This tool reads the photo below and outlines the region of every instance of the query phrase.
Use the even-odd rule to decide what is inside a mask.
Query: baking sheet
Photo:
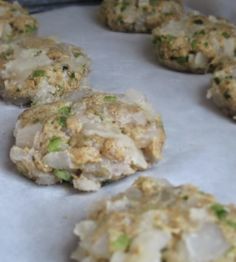
[[[37,15],[40,22],[40,35],[55,35],[65,41],[79,45],[85,49],[93,61],[90,81],[94,88],[115,92],[123,92],[130,88],[135,88],[145,94],[156,110],[162,114],[167,135],[167,141],[162,161],[152,169],[103,188],[99,192],[90,194],[80,194],[69,187],[58,185],[50,187],[39,187],[18,175],[8,156],[9,149],[13,141],[12,132],[17,116],[22,110],[14,106],[0,102],[0,195],[0,261],[7,262],[50,262],[54,261],[61,262],[69,261],[69,255],[76,245],[76,240],[72,232],[75,223],[84,217],[98,200],[125,189],[140,175],[148,175],[166,178],[175,184],[192,183],[198,186],[203,190],[213,193],[223,202],[236,202],[235,186],[236,182],[236,154],[235,124],[220,113],[205,97],[211,75],[196,75],[179,73],[168,70],[158,65],[153,55],[150,36],[138,34],[115,33],[108,30],[96,21],[97,7],[71,7]],[[235,6],[235,0],[227,1]]]

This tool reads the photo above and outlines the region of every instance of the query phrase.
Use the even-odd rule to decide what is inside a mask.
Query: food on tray
[[[236,26],[222,19],[218,19],[213,16],[204,16],[195,11],[183,16],[180,20],[176,21],[172,20],[168,23],[164,24],[160,27],[157,27],[153,32],[153,40],[154,46],[159,62],[168,67],[176,70],[197,73],[204,73],[212,71],[212,62],[217,67],[216,61],[220,62],[221,56],[232,58],[236,56],[235,49],[236,51]]]
[[[85,79],[89,71],[89,67],[90,61],[87,56],[81,48],[68,44],[58,42],[51,38],[29,37],[13,43],[3,44],[0,47],[0,95],[3,99],[19,105],[35,104],[42,104],[57,101],[70,94],[84,87]]]
[[[76,102],[59,102],[33,107],[24,111],[19,117],[14,131],[15,145],[11,148],[10,157],[15,164],[20,173],[39,184],[48,185],[63,182],[73,183],[74,188],[84,191],[96,191],[106,182],[114,181],[133,174],[138,171],[147,169],[160,159],[165,136],[163,126],[159,116],[153,113],[152,109],[143,96],[133,91],[123,95],[104,93],[84,89],[80,94],[80,99]]]
[[[236,58],[235,60],[227,61],[229,63],[223,63],[223,65],[219,69],[214,72],[212,80],[210,89],[209,89],[207,94],[207,98],[212,99],[213,102],[228,115],[232,117],[235,121],[236,119]]]
[[[115,31],[134,32],[151,32],[154,28],[162,23],[167,21],[171,19],[180,18],[183,13],[182,1],[174,0],[157,0],[159,1],[148,0],[142,1],[144,0],[104,0],[102,4],[101,11],[101,16],[104,21],[111,29]]]
[[[22,36],[31,35],[36,33],[38,25],[36,19],[29,15],[27,11],[23,8],[16,2],[10,3],[6,1],[0,1],[0,41],[2,41],[7,42]]]
[[[72,258],[80,262],[87,261],[96,262],[100,261],[107,262],[159,262],[163,261],[168,262],[236,262],[236,208],[233,206],[228,206],[218,203],[214,197],[201,191],[190,185],[184,185],[175,187],[165,181],[146,177],[141,177],[136,181],[132,187],[125,192],[107,200],[98,206],[97,210],[86,219],[77,224],[74,231],[79,238],[79,244],[77,250],[72,254]]]

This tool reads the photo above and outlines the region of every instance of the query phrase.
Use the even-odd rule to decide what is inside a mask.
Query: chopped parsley
[[[43,70],[38,69],[40,70],[35,70],[32,74],[33,77],[42,77],[46,75],[46,72]]]
[[[63,71],[67,71],[69,68],[69,66],[67,65],[63,65],[62,68]]]
[[[117,98],[116,96],[108,95],[106,96],[104,96],[104,101],[109,102],[114,102],[118,99]]]
[[[123,18],[120,14],[117,18],[117,22],[121,24],[124,24]]]
[[[182,65],[188,62],[188,56],[179,56],[181,57],[176,57],[173,59],[177,61],[176,62],[180,64],[181,65]]]
[[[75,58],[77,58],[83,54],[80,52],[75,52],[74,55]]]
[[[184,195],[183,197],[182,195],[182,199],[186,201],[190,198],[189,197],[188,195]]]
[[[216,203],[215,205],[214,203],[211,207],[211,209],[218,219],[222,220],[225,219],[228,214],[228,212],[224,207],[223,205]]]
[[[130,244],[131,244],[131,240],[128,235],[124,234],[123,234],[119,236],[116,240],[112,242],[112,248],[117,251],[120,250],[120,251],[124,251],[129,248]]]
[[[65,127],[66,127],[66,121],[71,112],[71,107],[69,106],[63,106],[65,107],[61,107],[58,112],[59,114],[58,122],[60,126]]]
[[[216,77],[215,76],[214,81],[217,85],[219,85],[221,81],[220,78]]]
[[[202,25],[204,23],[203,20],[199,19],[196,19],[192,22],[195,24]]]
[[[55,176],[61,181],[65,181],[70,182],[72,178],[71,173],[65,170],[54,170],[53,172],[54,176]]]
[[[35,25],[26,25],[26,27],[25,32],[30,34],[31,33],[36,32],[37,28],[37,26]]]
[[[42,50],[37,50],[34,55],[35,57],[40,55],[42,52]]]
[[[76,77],[75,72],[72,72],[70,75],[71,80],[72,79],[75,79]]]
[[[236,221],[228,220],[226,220],[226,224],[231,227],[235,229],[236,229]]]
[[[231,35],[227,32],[223,32],[222,34],[226,39],[230,38]]]
[[[51,138],[51,139],[48,144],[48,152],[56,152],[61,150],[62,148],[62,139],[59,137],[55,137]]]
[[[226,90],[223,94],[224,98],[227,100],[231,99],[231,95],[230,95],[228,90]]]
[[[120,8],[121,12],[124,12],[127,8],[129,6],[129,2],[126,2],[126,1],[122,3]]]
[[[175,37],[171,35],[163,35],[161,36],[155,37],[153,40],[153,44],[161,45],[160,44],[160,43],[165,42],[169,43],[168,44],[172,43],[170,42],[175,39]]]
[[[61,127],[65,128],[66,126],[66,122],[67,118],[64,116],[60,116],[58,119],[58,123]]]
[[[156,45],[160,45],[160,44],[162,41],[161,37],[154,37],[152,43]]]
[[[63,106],[65,107],[61,107],[58,112],[62,115],[66,116],[70,116],[69,115],[71,112],[71,107],[69,106]]]
[[[159,0],[151,0],[149,1],[151,5],[153,5],[157,4]]]
[[[197,40],[193,40],[191,43],[192,49],[196,49],[197,47],[198,40],[197,42]]]
[[[196,32],[195,31],[194,36],[205,35],[205,33],[206,35],[205,30],[201,30]]]

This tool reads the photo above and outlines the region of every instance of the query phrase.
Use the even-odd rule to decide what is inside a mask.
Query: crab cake
[[[103,183],[120,179],[141,170],[145,170],[160,159],[165,136],[163,126],[159,116],[155,115],[142,96],[133,94],[117,95],[85,90],[83,96],[76,102],[59,102],[33,107],[23,112],[19,117],[14,131],[15,145],[11,148],[10,157],[22,174],[39,184],[48,185],[64,181],[71,182],[74,187],[82,191],[97,191]]]
[[[31,35],[36,33],[38,27],[36,19],[29,15],[27,11],[28,10],[23,9],[17,2],[11,3],[6,2],[8,1],[0,1],[0,41],[2,41],[6,42],[11,41],[22,36]]]
[[[102,4],[101,11],[101,16],[104,21],[108,26],[110,28],[115,31],[134,32],[140,32],[144,33],[151,32],[154,28],[162,23],[167,21],[170,19],[179,18],[183,13],[182,0],[157,0],[159,1],[147,0],[143,1],[139,0],[104,0]]]
[[[57,101],[73,92],[78,91],[82,86],[83,88],[84,81],[89,71],[89,60],[86,54],[78,47],[68,44],[61,43],[50,38],[30,37],[10,44],[5,44],[0,46],[0,94],[2,98],[18,105],[36,104],[42,104]]]
[[[213,77],[211,84],[211,86],[207,93],[207,97],[208,99],[212,99],[213,102],[228,115],[232,117],[236,120],[236,60],[231,60],[228,64],[224,64],[224,66],[218,70],[215,71]]]
[[[215,18],[217,17],[200,15],[198,12],[193,12],[186,15],[177,21],[171,21],[157,28],[153,32],[153,42],[155,51],[160,62],[170,68],[181,71],[185,71],[195,73],[205,73],[212,70],[211,66],[212,62],[219,61],[222,56],[232,58],[236,56],[236,26],[222,19]]]
[[[72,258],[80,262],[97,262],[101,261],[106,262],[159,262],[163,261],[168,262],[236,262],[236,208],[233,206],[225,206],[217,202],[213,196],[202,192],[190,185],[186,185],[175,187],[165,181],[155,180],[152,178],[140,177],[129,190],[101,203],[97,210],[93,213],[85,220],[76,225],[74,232],[80,239],[78,249],[72,254]]]

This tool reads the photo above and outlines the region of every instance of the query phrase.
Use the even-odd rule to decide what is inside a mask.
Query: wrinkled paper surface
[[[98,193],[82,194],[64,185],[45,187],[38,186],[19,175],[9,160],[9,149],[13,142],[12,132],[17,115],[23,110],[0,101],[0,186],[0,247],[1,261],[6,262],[64,262],[69,261],[69,255],[75,248],[77,241],[72,232],[75,224],[86,215],[99,200],[126,189],[140,175],[147,175],[169,179],[173,184],[191,183],[199,187],[203,190],[214,194],[223,202],[236,202],[236,141],[235,137],[236,129],[236,123],[232,122],[219,111],[205,98],[211,75],[197,75],[178,73],[159,66],[153,54],[150,35],[118,33],[109,31],[98,22],[96,18],[98,7],[70,7],[36,15],[40,22],[40,35],[55,35],[64,41],[79,45],[85,49],[93,61],[90,81],[94,88],[114,92],[124,92],[128,89],[135,88],[144,93],[157,112],[161,113],[166,131],[167,139],[162,161],[150,170],[133,176],[103,188]],[[230,1],[222,0],[197,0],[187,2],[194,8],[199,8],[203,11],[226,15],[230,18],[235,18],[236,4],[235,0]]]

